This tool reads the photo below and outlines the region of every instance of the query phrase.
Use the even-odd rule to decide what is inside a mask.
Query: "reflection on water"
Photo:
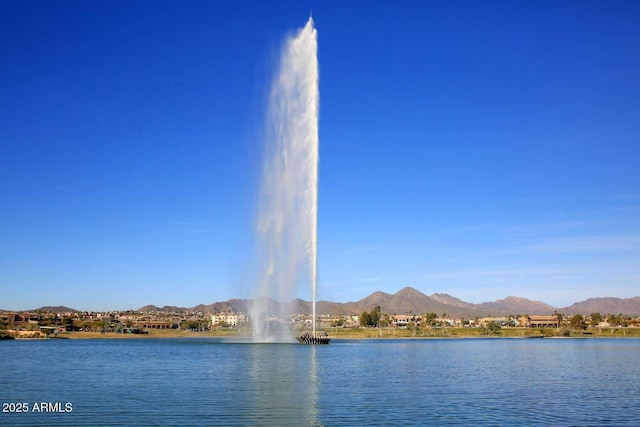
[[[251,344],[250,364],[251,368],[247,386],[250,390],[248,402],[251,408],[250,412],[252,423],[258,425],[297,425],[320,426],[318,404],[318,387],[316,351],[314,346],[304,346],[297,344]]]
[[[13,341],[0,343],[0,402],[73,402],[73,412],[64,414],[29,413],[23,414],[0,413],[0,425],[116,426],[133,425],[315,426],[390,425],[417,426],[465,425],[484,426],[578,425],[583,426],[637,426],[640,415],[640,368],[640,339],[535,340],[513,339],[415,340],[337,340],[326,347],[294,344],[263,344],[218,339],[156,340],[67,340]]]
[[[318,400],[319,402],[318,389],[317,363],[316,356],[316,346],[312,345],[310,348],[310,363],[308,387],[308,420],[307,425],[317,426],[321,425],[319,419],[319,415]]]

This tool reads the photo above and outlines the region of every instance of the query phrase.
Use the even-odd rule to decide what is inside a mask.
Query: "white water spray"
[[[258,223],[258,233],[260,242],[261,272],[250,312],[255,340],[271,340],[290,335],[286,329],[277,334],[268,327],[269,311],[269,298],[281,302],[278,317],[285,320],[287,314],[285,304],[295,298],[297,288],[302,285],[311,286],[312,296],[312,326],[314,334],[316,330],[317,235],[318,165],[318,120],[319,102],[317,46],[317,32],[311,17],[305,26],[286,40],[283,46],[278,70],[272,82],[267,119],[265,158]]]

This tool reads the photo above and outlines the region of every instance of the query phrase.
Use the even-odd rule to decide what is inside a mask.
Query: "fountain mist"
[[[268,318],[271,313],[269,300],[273,299],[280,302],[279,318],[286,319],[286,304],[294,298],[296,289],[302,285],[311,286],[312,298],[313,331],[315,332],[315,317],[317,270],[317,208],[318,186],[318,119],[319,103],[317,47],[317,32],[311,17],[305,26],[286,40],[283,46],[278,70],[272,82],[268,109],[265,156],[258,223],[261,274],[258,279],[256,294],[250,309],[254,340],[264,340],[282,338],[290,335],[286,329],[277,333],[268,327]]]

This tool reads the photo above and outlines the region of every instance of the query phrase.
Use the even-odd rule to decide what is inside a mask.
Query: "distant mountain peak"
[[[508,296],[504,298],[496,300],[496,302],[530,302],[543,304],[547,305],[544,302],[531,300],[523,297],[513,296]]]
[[[448,294],[444,293],[434,293],[429,297],[440,303],[451,305],[456,307],[465,308],[473,308],[475,304],[468,303],[463,301]]]
[[[36,312],[40,311],[45,312],[66,313],[70,312],[75,313],[81,312],[79,310],[75,310],[75,309],[64,306],[45,306],[32,310],[28,310],[31,311]]]
[[[468,303],[446,293],[435,293],[429,296],[414,288],[406,286],[394,294],[376,291],[359,301],[343,303],[324,301],[319,301],[316,308],[318,313],[337,315],[356,315],[380,305],[382,311],[391,315],[411,313],[417,314],[434,313],[455,317],[467,317],[497,315],[515,315],[519,314],[540,315],[553,314],[554,310],[566,314],[589,314],[594,312],[609,313],[640,314],[640,297],[624,299],[616,298],[592,298],[563,309],[557,309],[541,301],[533,301],[523,297],[509,296],[495,301],[478,304]],[[159,308],[153,305],[143,307],[137,311],[168,311],[172,310],[210,312],[247,312],[252,300],[240,299],[232,299],[225,302],[218,302],[207,305],[198,305],[189,309],[180,307],[166,306]],[[311,314],[311,302],[297,298],[287,303],[280,303],[270,298],[265,298],[261,303],[266,304],[272,312],[280,312],[279,307],[283,304],[293,313]]]
[[[575,303],[570,306],[560,309],[561,312],[565,314],[579,314],[588,315],[592,313],[611,314],[616,314],[621,313],[629,315],[640,315],[640,296],[629,298],[604,297],[592,298],[579,302]]]
[[[500,299],[493,302],[485,302],[479,305],[496,313],[514,315],[521,314],[552,314],[556,309],[548,304],[538,301],[532,301],[526,298],[520,297],[510,296],[503,299]]]
[[[499,301],[523,301],[527,300],[527,301],[529,300],[523,297],[513,296],[508,296],[503,299],[496,300]]]
[[[407,286],[403,288],[394,295],[417,295],[426,296],[426,295],[412,287]]]
[[[387,297],[391,295],[387,293],[382,291],[376,291],[369,295],[369,297],[378,297],[382,296],[383,297]]]
[[[628,298],[606,297],[590,298],[563,308],[557,308],[540,301],[533,301],[526,298],[512,295],[492,302],[484,302],[480,304],[468,303],[446,293],[435,293],[429,296],[408,285],[394,294],[377,291],[359,301],[342,303],[327,301],[319,301],[316,307],[317,313],[335,315],[356,315],[380,305],[383,312],[390,314],[405,314],[410,312],[416,314],[434,313],[438,314],[447,313],[447,316],[471,318],[475,316],[508,315],[526,314],[533,315],[541,315],[552,314],[556,311],[565,315],[578,314],[588,315],[597,312],[603,315],[609,314],[640,315],[640,296]],[[135,311],[142,312],[244,312],[248,312],[252,299],[231,299],[224,302],[217,302],[206,305],[200,304],[190,308],[171,306],[166,305],[162,307],[147,305]],[[260,302],[268,307],[270,312],[280,312],[284,304],[291,313],[311,314],[311,302],[297,298],[287,303],[281,303],[265,296]],[[63,313],[80,311],[64,306],[46,306],[26,311],[33,312],[38,311]]]

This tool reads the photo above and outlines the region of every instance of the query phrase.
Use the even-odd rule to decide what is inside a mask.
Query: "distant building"
[[[533,315],[529,316],[523,316],[519,318],[519,322],[521,326],[526,327],[559,327],[559,321],[557,317],[553,315],[542,316],[540,315]]]
[[[508,317],[485,317],[480,319],[479,319],[478,323],[486,327],[489,323],[493,322],[498,324],[502,326],[506,326],[507,318]]]
[[[212,325],[225,324],[231,326],[236,326],[241,323],[245,323],[247,320],[247,315],[243,313],[218,313],[211,315],[211,321]]]
[[[419,327],[422,322],[422,317],[413,315],[396,315],[392,317],[392,325],[395,327],[404,328],[411,324]]]
[[[7,323],[8,325],[12,325],[17,328],[18,327],[23,327],[29,323],[34,324],[38,324],[41,319],[41,315],[34,313],[27,313],[25,312],[21,313],[9,312],[5,312],[0,314],[0,319]]]
[[[149,329],[172,329],[174,326],[173,322],[169,321],[157,320],[143,320],[136,322],[135,326],[138,328]]]

